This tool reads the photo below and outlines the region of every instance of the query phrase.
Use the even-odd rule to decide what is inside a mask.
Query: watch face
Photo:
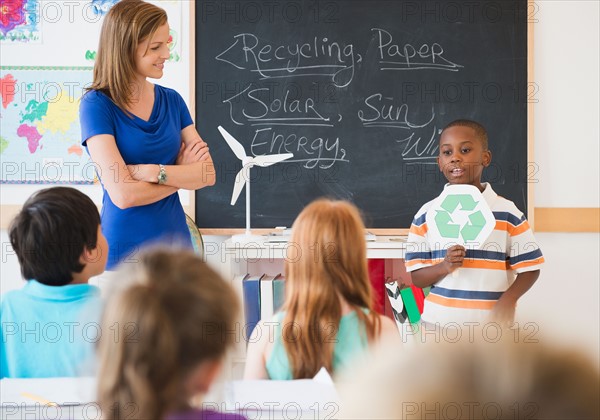
[[[158,182],[160,184],[162,184],[166,182],[167,177],[166,172],[164,166],[160,165],[159,167]]]

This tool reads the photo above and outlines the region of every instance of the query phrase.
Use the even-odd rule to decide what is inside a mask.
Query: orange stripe
[[[415,259],[416,260],[413,260],[405,262],[405,266],[408,267],[410,267],[419,264],[427,264],[431,265],[432,264],[432,260]]]
[[[427,232],[427,224],[425,223],[424,222],[421,226],[411,225],[409,232],[420,236],[425,236],[425,235]]]
[[[508,222],[504,221],[498,221],[497,219],[496,224],[494,229],[496,230],[507,231],[508,229]]]
[[[434,303],[444,306],[449,307],[468,309],[484,309],[488,310],[492,309],[496,302],[497,301],[479,300],[468,300],[456,299],[448,298],[430,293],[425,300]]]
[[[510,229],[509,233],[511,236],[515,236],[520,234],[530,229],[529,223],[526,221],[524,221],[521,225],[514,227],[511,231]]]
[[[499,261],[479,259],[467,259],[469,258],[463,260],[463,264],[462,267],[467,268],[481,269],[504,270],[509,270],[509,265],[507,261]]]
[[[512,269],[516,269],[520,268],[529,267],[541,264],[545,261],[543,257],[538,258],[532,261],[523,261],[515,264],[511,266]]]
[[[481,269],[506,270],[510,269],[508,262],[504,261],[493,261],[474,259],[464,259],[462,267],[464,268]],[[443,259],[429,260],[418,259],[405,262],[405,267],[410,267],[419,264],[437,264],[443,261]]]
[[[515,236],[520,234],[531,228],[530,227],[526,219],[525,221],[517,226],[511,224],[506,221],[496,221],[495,230],[506,231],[508,232],[510,236]]]

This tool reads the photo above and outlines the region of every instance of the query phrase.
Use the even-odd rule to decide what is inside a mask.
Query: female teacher
[[[169,27],[165,10],[140,0],[122,0],[112,7],[103,22],[93,75],[93,83],[81,100],[80,111],[82,142],[94,162],[103,188],[102,227],[109,244],[108,270],[120,262],[132,258],[143,243],[177,243],[192,247],[184,212],[177,193],[178,189],[194,190],[215,184],[215,171],[207,145],[200,137],[194,126],[188,109],[181,96],[174,90],[150,83],[146,78],[162,78],[165,62],[169,57]]]

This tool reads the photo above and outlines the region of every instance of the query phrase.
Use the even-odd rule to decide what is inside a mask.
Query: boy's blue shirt
[[[23,288],[11,291],[3,295],[0,301],[0,329],[2,334],[0,342],[0,378],[7,377],[31,378],[36,377],[57,377],[91,375],[93,371],[93,359],[95,342],[101,333],[99,324],[101,304],[100,291],[97,287],[87,284],[80,284],[60,286],[49,286],[30,279]]]

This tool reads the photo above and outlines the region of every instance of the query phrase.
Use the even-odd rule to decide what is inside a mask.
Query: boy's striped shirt
[[[422,319],[427,322],[443,325],[449,322],[486,322],[491,309],[502,294],[512,283],[518,273],[537,270],[544,261],[542,254],[525,217],[512,202],[497,195],[488,183],[482,194],[496,219],[496,227],[479,249],[467,249],[463,265],[458,271],[458,276],[448,275],[433,286],[426,299]],[[413,221],[409,233],[406,257],[406,267],[409,272],[441,262],[447,253],[438,245],[429,242],[426,214],[434,200],[424,205],[418,212]]]

